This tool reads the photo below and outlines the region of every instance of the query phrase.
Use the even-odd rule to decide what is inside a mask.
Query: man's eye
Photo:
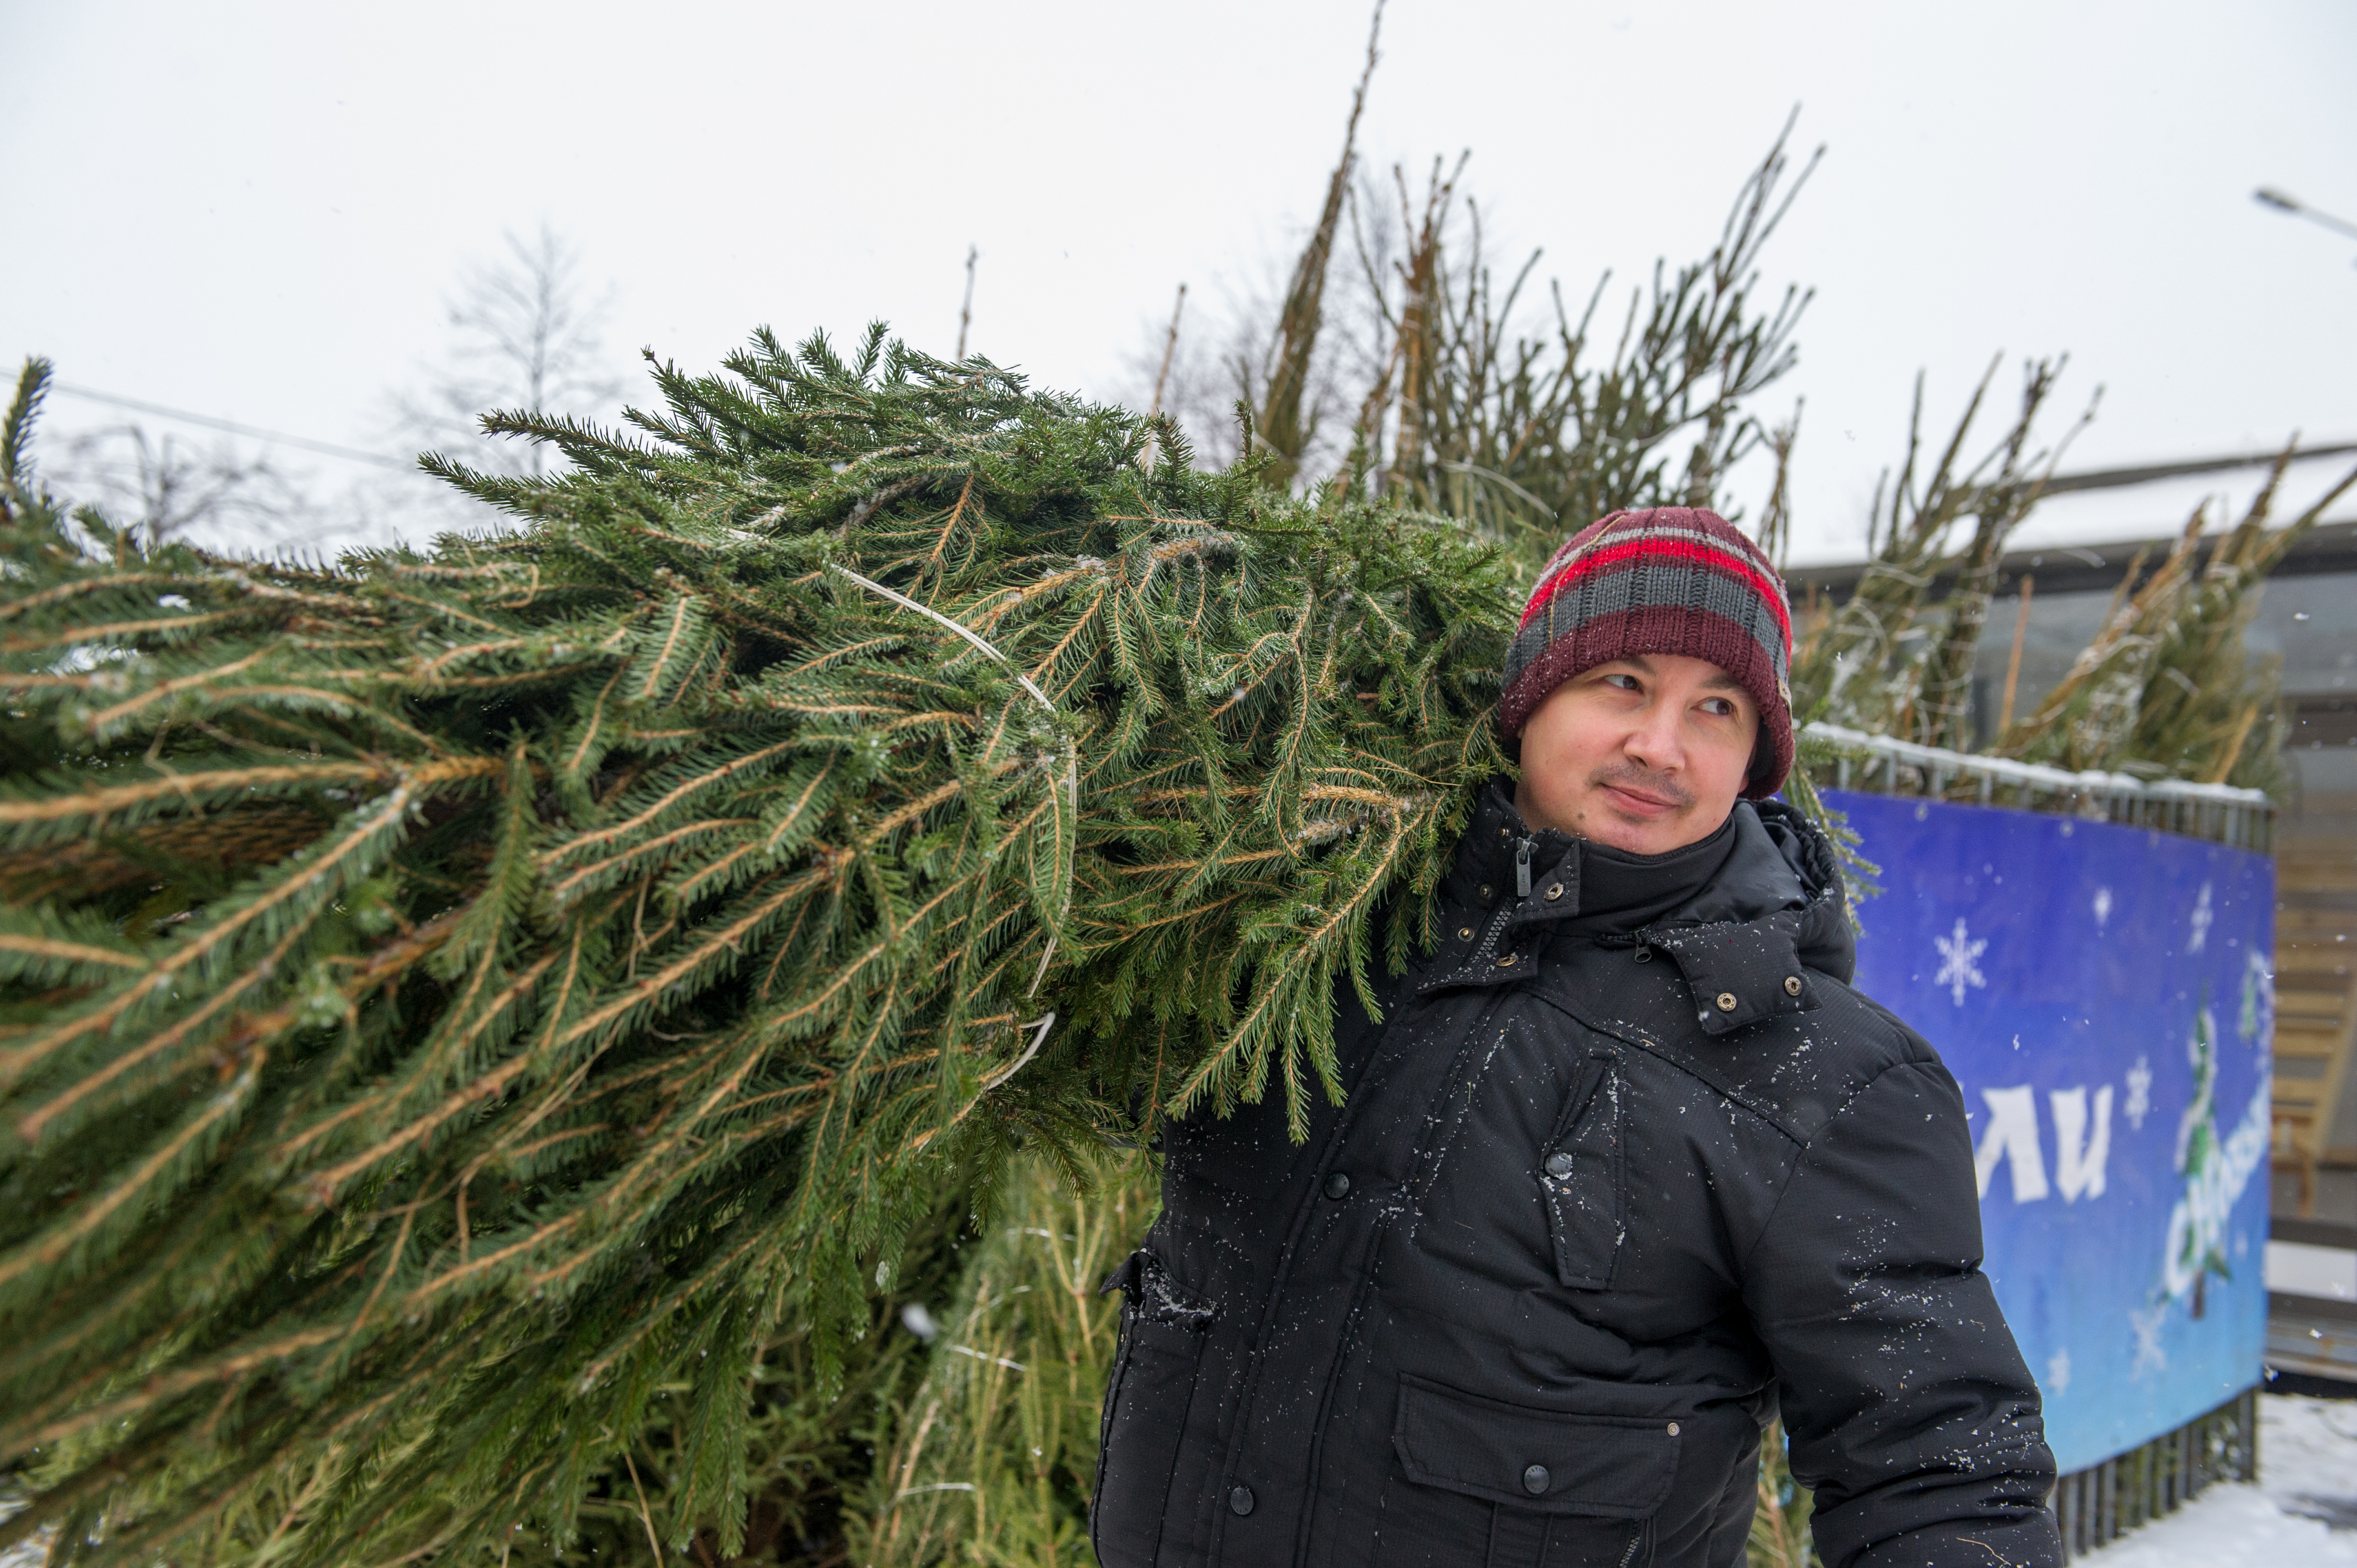
[[[1639,683],[1634,676],[1622,672],[1616,672],[1608,675],[1604,678],[1607,683],[1613,685],[1621,690],[1635,691],[1639,689]]]
[[[1735,706],[1731,701],[1724,698],[1708,699],[1705,703],[1706,711],[1719,716],[1733,716],[1736,711]]]

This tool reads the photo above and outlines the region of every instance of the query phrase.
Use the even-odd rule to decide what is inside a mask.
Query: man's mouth
[[[1673,814],[1686,808],[1692,802],[1676,786],[1641,782],[1625,776],[1617,778],[1609,776],[1595,780],[1615,811],[1631,817],[1652,819]]]
[[[1665,814],[1676,809],[1677,803],[1624,785],[1608,784],[1603,787],[1618,810],[1635,815],[1652,816]]]

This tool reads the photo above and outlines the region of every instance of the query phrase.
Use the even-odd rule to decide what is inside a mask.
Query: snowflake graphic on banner
[[[2207,934],[2215,918],[2212,905],[2212,884],[2205,881],[2200,888],[2196,906],[2190,918],[2191,932],[2187,950],[2188,954],[2201,953],[2205,949]]]
[[[2106,886],[2097,889],[2093,901],[2093,913],[2099,930],[2106,927],[2109,916],[2114,907],[2114,897],[2111,889]]]
[[[2151,1089],[2154,1079],[2147,1054],[2140,1054],[2126,1074],[2128,1092],[2124,1112],[2134,1128],[2140,1131],[2142,1123],[2151,1110]]]
[[[1968,987],[1985,988],[1987,983],[1976,961],[1988,947],[1987,939],[1971,939],[1965,918],[1958,918],[1950,937],[1934,937],[1934,942],[1943,958],[1942,966],[1935,976],[1934,984],[1951,989],[1955,1006],[1962,1006]]]

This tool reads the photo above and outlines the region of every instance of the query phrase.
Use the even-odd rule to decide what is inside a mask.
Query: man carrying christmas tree
[[[1378,978],[1379,1015],[1340,987],[1337,1042],[1347,1101],[1316,1106],[1306,1143],[1289,1140],[1277,1097],[1168,1129],[1162,1219],[1123,1271],[1124,1338],[1108,1394],[1092,1532],[1104,1565],[1722,1568],[1743,1562],[1762,1425],[1781,1412],[1795,1477],[1815,1488],[1815,1540],[1830,1568],[2059,1563],[2039,1396],[1985,1278],[1972,1152],[1961,1092],[1925,1041],[1848,986],[1855,951],[1831,844],[1774,795],[1793,765],[1788,596],[1768,559],[1713,512],[1668,508],[1609,516],[1571,538],[1540,577],[1507,659],[1498,722],[1520,748],[1520,781],[1489,786],[1435,899],[1439,942],[1400,975]]]

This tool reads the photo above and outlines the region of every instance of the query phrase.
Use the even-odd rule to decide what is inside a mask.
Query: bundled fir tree
[[[1158,1165],[1143,1154],[1096,1161],[1080,1182],[1038,1160],[1021,1161],[1001,1209],[974,1245],[940,1314],[926,1373],[897,1404],[870,1487],[850,1514],[852,1562],[909,1568],[949,1563],[1006,1564],[1091,1562],[1088,1512],[1096,1481],[1102,1399],[1116,1359],[1120,1331],[1118,1298],[1101,1294],[1101,1283],[1143,1235],[1158,1205]]]
[[[2205,499],[2160,561],[2132,561],[2096,637],[2029,714],[1975,714],[1971,692],[1975,660],[2009,540],[2037,507],[2072,437],[2093,417],[2094,404],[2057,442],[2042,446],[2036,425],[2063,367],[2059,360],[2026,363],[2017,413],[1979,460],[1966,467],[1965,447],[1999,365],[1993,360],[1944,446],[1934,453],[1922,440],[1923,384],[1919,377],[1904,461],[1878,485],[1869,520],[1867,563],[1855,589],[1837,605],[1798,604],[1792,681],[1796,716],[1960,751],[1979,751],[2078,770],[2113,769],[2148,779],[2170,777],[2284,792],[2276,667],[2247,657],[2244,643],[2269,573],[2357,481],[2357,469],[2344,475],[2286,524],[2275,522],[2275,502],[2298,446],[2286,447],[2240,519],[2222,537],[2205,540],[2212,507]],[[1803,736],[1803,767],[1829,779],[1839,747]],[[1962,798],[1975,798],[1977,782],[1961,777],[1950,787]],[[1916,788],[1937,789],[1918,769]]]
[[[761,1346],[801,1326],[823,1384],[946,1172],[979,1194],[1019,1139],[1054,1153],[1200,1104],[1332,1091],[1331,988],[1419,942],[1426,890],[1478,783],[1500,765],[1486,720],[1512,599],[1491,553],[1447,523],[1339,498],[1291,500],[1242,468],[1198,474],[1175,427],[1038,392],[979,360],[951,366],[889,344],[879,328],[851,355],[760,338],[710,378],[657,370],[662,405],[619,435],[535,415],[498,422],[571,460],[551,478],[447,476],[518,519],[515,532],[350,557],[333,570],[215,556],[59,511],[28,462],[42,368],[27,370],[0,450],[0,1450],[24,1500],[0,1539],[52,1528],[59,1557],[128,1558],[244,1518],[267,1530],[270,1561],[394,1560],[566,1530],[590,1476],[625,1451],[662,1391],[676,1421],[674,1547],[700,1518],[735,1552],[744,1514],[743,1431]]]

